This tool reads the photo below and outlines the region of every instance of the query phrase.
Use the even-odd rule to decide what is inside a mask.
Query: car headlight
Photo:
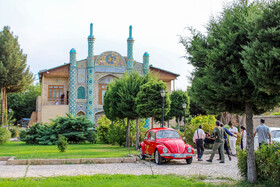
[[[190,147],[188,147],[187,151],[189,152],[187,153],[192,153],[192,148]]]
[[[167,148],[163,148],[163,152],[166,153],[168,152],[168,149]]]

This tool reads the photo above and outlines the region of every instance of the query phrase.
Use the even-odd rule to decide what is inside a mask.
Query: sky
[[[231,2],[230,0],[0,0],[0,24],[1,30],[8,25],[16,36],[18,36],[19,43],[25,54],[27,54],[27,63],[34,75],[38,78],[37,74],[40,70],[47,69],[62,65],[69,62],[69,53],[71,48],[75,48],[77,52],[77,60],[87,59],[87,38],[89,34],[90,23],[93,23],[93,34],[95,38],[94,54],[98,55],[105,51],[114,51],[119,52],[122,56],[127,56],[127,40],[129,32],[129,27],[131,24],[133,28],[134,48],[134,59],[139,62],[143,62],[143,54],[147,51],[150,55],[150,62],[153,66],[173,72],[180,75],[175,82],[176,90],[185,90],[190,84],[188,77],[193,69],[183,57],[186,53],[184,46],[179,43],[180,36],[191,36],[186,27],[192,27],[200,31],[205,32],[205,27],[211,16],[219,14],[225,4]]]

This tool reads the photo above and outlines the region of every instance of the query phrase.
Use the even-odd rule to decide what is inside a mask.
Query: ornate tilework
[[[144,128],[150,129],[150,120],[151,119],[147,118],[145,120]]]
[[[94,107],[94,68],[94,42],[95,38],[92,35],[92,25],[91,28],[91,34],[88,38],[88,49],[87,68],[87,96],[86,111],[86,115],[89,120],[93,122],[94,122],[94,113],[93,115]]]
[[[149,72],[149,55],[146,51],[143,56],[143,71],[145,75]]]
[[[84,69],[78,69],[78,70],[77,74],[78,72],[77,78],[78,78],[77,82],[80,84],[81,84],[85,83],[86,79],[86,70]]]
[[[133,69],[133,61],[134,63],[133,56],[133,46],[134,40],[129,38],[127,41],[127,71],[132,71]]]
[[[77,74],[76,53],[75,49],[71,49],[70,54],[70,66],[69,83],[69,113],[75,116],[76,118],[76,96],[77,98],[76,91],[76,76]]]

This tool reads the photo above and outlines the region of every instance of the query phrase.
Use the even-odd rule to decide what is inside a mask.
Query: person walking
[[[266,120],[262,119],[260,120],[260,124],[256,129],[254,133],[254,138],[257,132],[258,133],[258,137],[259,147],[261,148],[262,145],[266,143],[272,144],[271,143],[271,136],[269,128],[264,124]]]
[[[225,136],[224,137],[224,149],[225,149],[230,161],[231,161],[231,158],[227,142],[227,135],[226,134],[228,134],[230,136],[238,137],[237,136],[233,134],[225,128],[223,124],[220,124],[220,127],[224,128],[225,132],[226,132]],[[219,159],[217,160],[221,160],[221,151],[219,148],[218,152],[219,150]]]
[[[247,140],[246,128],[243,126],[241,126],[241,148],[242,150],[246,150]]]
[[[195,131],[193,138],[194,145],[195,143],[196,145],[198,157],[198,161],[203,161],[202,158],[204,152],[204,148],[203,141],[205,138],[205,134],[203,130],[202,129],[202,125],[199,125],[199,129]]]
[[[220,125],[219,121],[216,121],[216,126],[214,130],[213,129],[214,138],[215,136],[215,141],[214,143],[212,152],[210,157],[207,161],[206,159],[207,162],[212,162],[213,159],[218,149],[220,148],[221,152],[221,159],[220,163],[225,163],[224,154],[224,140],[225,132],[224,128],[221,128]]]
[[[230,136],[229,139],[230,148],[232,153],[232,156],[236,156],[236,144],[237,138],[233,136]],[[229,132],[236,135],[238,134],[238,132],[237,128],[233,126],[233,125],[230,121],[229,123],[229,127],[230,125]]]

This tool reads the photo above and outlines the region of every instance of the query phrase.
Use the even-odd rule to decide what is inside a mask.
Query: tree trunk
[[[178,131],[180,131],[179,118],[175,118],[177,119],[177,125]]]
[[[1,124],[5,123],[4,122],[4,118],[5,104],[5,99],[6,101],[5,94],[5,88],[1,88]]]
[[[131,120],[127,119],[127,123],[126,136],[126,142],[125,147],[130,147],[130,121]]]
[[[152,125],[151,129],[155,128],[154,127],[154,117],[152,117],[152,121],[151,125]]]
[[[169,119],[168,122],[168,129],[170,127],[169,123]]]
[[[253,112],[251,104],[246,103],[245,108],[246,117],[247,133],[247,176],[248,182],[253,183],[255,183],[257,179],[256,167],[255,158],[254,146],[253,127]]]
[[[139,147],[139,119],[136,119],[136,151]]]

